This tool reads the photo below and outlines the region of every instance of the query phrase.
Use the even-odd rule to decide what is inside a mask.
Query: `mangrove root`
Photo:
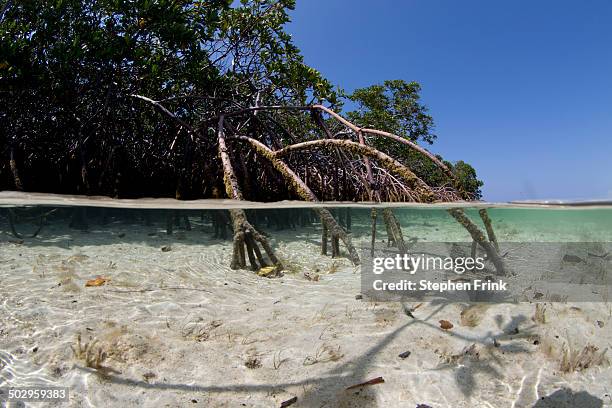
[[[391,245],[392,242],[398,249],[400,253],[407,253],[407,248],[403,236],[399,222],[390,208],[383,208],[383,218],[387,229],[388,237],[388,241]]]
[[[230,214],[234,231],[233,254],[230,267],[233,269],[245,269],[247,264],[246,259],[247,256],[252,270],[258,270],[271,266],[263,256],[258,244],[263,248],[270,261],[276,268],[276,272],[280,272],[282,265],[273,250],[267,239],[252,226],[247,219],[244,210],[238,209],[231,209]]]
[[[375,251],[376,233],[377,216],[377,212],[376,208],[372,208],[371,211],[371,217],[372,221],[371,228],[371,256],[373,259]]]
[[[18,239],[25,239],[22,235],[17,232],[15,225],[15,214],[12,209],[8,209],[8,214],[9,226],[14,237]],[[53,210],[49,212],[40,216],[39,219],[38,226],[35,232],[26,238],[34,238],[39,234],[42,229],[46,215],[48,215],[56,210]]]
[[[496,236],[493,229],[491,220],[488,215],[487,210],[483,208],[479,210],[479,214],[485,226],[488,237],[490,242],[494,245],[495,249],[499,252],[499,247]]]
[[[503,263],[496,249],[485,237],[483,232],[467,217],[462,209],[458,208],[453,208],[448,210],[451,216],[457,220],[470,234],[473,240],[477,242],[485,251],[489,259],[491,260],[495,267],[498,275],[504,275],[504,268]]]
[[[388,155],[380,151],[369,146],[348,140],[328,139],[322,139],[303,142],[288,146],[275,152],[269,151],[275,156],[279,157],[297,151],[312,149],[339,149],[349,151],[358,155],[365,156],[374,159],[386,169],[400,176],[407,186],[417,193],[421,202],[431,202],[435,200],[435,195],[430,187],[407,167]],[[245,138],[241,135],[240,138]]]
[[[262,156],[268,160],[274,169],[278,171],[287,181],[290,186],[303,200],[313,202],[319,202],[318,198],[297,174],[285,163],[277,157],[277,154],[262,143],[254,139],[244,136],[234,136],[236,139],[247,142]],[[331,235],[332,251],[332,256],[339,256],[339,241],[343,242],[349,254],[349,258],[355,265],[359,265],[360,262],[358,253],[351,241],[350,235],[338,224],[329,210],[322,208],[315,208],[314,210],[319,216],[323,225],[327,228],[327,232]],[[326,239],[321,240],[326,242]]]
[[[332,252],[332,257],[336,257],[340,255],[339,246],[339,241],[342,241],[348,252],[348,257],[354,265],[360,265],[360,260],[358,252],[352,243],[351,236],[338,224],[329,210],[322,208],[314,208],[314,212],[315,210],[321,219],[322,224],[331,238]]]
[[[322,231],[321,254],[323,255],[327,255],[328,233],[327,226],[321,219]]]
[[[282,265],[273,250],[266,238],[257,231],[248,221],[244,210],[236,209],[231,209],[230,215],[234,232],[234,239],[232,260],[230,266],[233,269],[246,268],[245,248],[252,269],[257,270],[269,266],[263,257],[261,252],[257,244],[261,245],[272,263],[276,268],[277,274],[282,269]],[[219,120],[218,129],[218,133],[219,153],[222,161],[224,173],[224,182],[227,194],[233,199],[239,200],[243,199],[228,153],[224,130],[224,118],[222,114]]]

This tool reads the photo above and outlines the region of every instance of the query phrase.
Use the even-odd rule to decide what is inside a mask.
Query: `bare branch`
[[[193,127],[183,120],[170,111],[158,102],[147,97],[140,95],[135,94],[131,94],[130,97],[140,99],[149,103],[156,107],[168,116],[175,120],[182,126],[188,130],[193,136],[198,137],[197,131],[193,129]]]

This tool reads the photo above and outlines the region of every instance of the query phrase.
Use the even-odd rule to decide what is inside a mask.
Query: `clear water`
[[[299,406],[480,406],[511,407],[554,406],[610,406],[612,371],[608,363],[612,341],[612,308],[608,302],[545,303],[544,319],[535,303],[497,304],[406,304],[360,300],[360,270],[348,260],[342,243],[339,258],[321,254],[321,224],[311,208],[263,208],[246,210],[250,222],[267,237],[285,267],[283,276],[267,279],[250,270],[231,270],[232,232],[225,209],[106,208],[95,207],[89,206],[5,206],[0,209],[0,386],[58,385],[71,387],[70,406],[277,406],[297,395]],[[557,207],[508,205],[488,209],[499,242],[612,242],[612,207]],[[407,242],[471,242],[471,235],[441,207],[393,207]],[[349,211],[351,240],[360,251],[367,251],[371,241],[371,208],[361,205],[353,207],[329,207],[344,228]],[[377,246],[386,247],[387,234],[378,210]],[[381,376],[384,383],[347,391],[346,387]],[[465,213],[484,230],[477,208],[464,208]],[[92,354],[78,349],[76,337],[81,334],[81,349],[95,341]],[[100,286],[85,286],[99,276],[106,281]],[[453,323],[451,331],[440,328],[440,319]],[[16,237],[9,224],[9,209],[13,214]],[[405,314],[406,307],[413,308],[414,319]],[[412,352],[407,359],[397,357],[406,350]],[[95,362],[98,348],[105,357]]]
[[[189,224],[205,238],[207,233],[214,233],[213,220],[227,218],[227,210],[211,209],[191,210],[169,209],[145,209],[125,208],[28,206],[24,207],[12,207],[16,214],[16,229],[19,234],[28,237],[38,230],[41,215],[45,215],[44,225],[36,238],[27,242],[33,245],[61,238],[54,236],[54,231],[65,227],[77,237],[87,233],[104,234],[127,233],[130,226],[148,227],[155,232],[166,232],[168,219],[173,218],[173,228],[168,234],[186,229],[185,217],[189,218]],[[501,207],[488,207],[487,211],[493,223],[498,240],[508,242],[533,242],[612,241],[612,207],[576,207],[554,208],[541,206],[515,207],[509,205]],[[471,240],[469,233],[447,213],[447,208],[405,207],[392,206],[393,212],[402,225],[404,235],[432,241],[458,241]],[[319,222],[314,212],[307,208],[284,208],[282,203],[275,208],[246,209],[249,220],[267,234],[280,230],[294,230],[298,234],[319,228]],[[330,209],[341,226],[346,227],[346,217],[350,214],[351,222],[350,231],[355,239],[367,238],[371,233],[371,209],[362,205],[358,207],[325,205]],[[474,208],[462,207],[463,211],[484,229],[477,212],[486,205]],[[1,228],[6,237],[18,238],[11,233],[8,223],[8,213],[0,207],[3,214]],[[384,234],[381,205],[378,209],[379,227]],[[81,222],[78,216],[74,222],[75,214],[84,213],[86,218]],[[227,237],[231,235],[231,227],[228,222]]]

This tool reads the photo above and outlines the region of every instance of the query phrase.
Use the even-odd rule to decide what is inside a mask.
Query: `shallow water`
[[[543,315],[532,302],[471,304],[463,302],[398,303],[355,299],[362,292],[359,268],[350,263],[342,246],[340,258],[320,254],[321,225],[309,208],[260,208],[246,211],[251,222],[267,236],[285,267],[283,277],[264,278],[249,270],[231,270],[232,234],[224,211],[192,208],[188,210],[51,206],[49,200],[43,206],[11,207],[15,230],[22,238],[15,237],[9,225],[9,208],[0,208],[0,386],[59,385],[71,387],[70,406],[246,406],[269,407],[298,396],[298,407],[444,406],[455,407],[611,406],[612,372],[605,349],[612,346],[612,308],[608,302],[546,302]],[[488,209],[499,242],[520,243],[612,242],[612,207],[508,206]],[[441,207],[393,207],[406,239],[416,242],[471,242],[471,235]],[[361,254],[368,251],[371,239],[371,212],[367,205],[331,209],[346,229],[349,214],[351,237]],[[76,337],[80,334],[82,346],[93,343],[107,356],[98,365],[78,350]],[[387,246],[387,236],[379,209],[376,246],[392,253],[397,249]],[[346,387],[381,376],[385,383],[347,391]],[[466,214],[483,229],[476,208],[464,208]],[[108,280],[100,287],[86,287],[85,283],[99,276]],[[566,371],[563,361],[570,357],[583,362]],[[440,329],[440,319],[453,323],[452,330]],[[36,237],[28,238],[39,228],[40,215],[46,215]],[[414,319],[406,315],[405,307],[413,308]],[[397,356],[406,351],[412,352],[405,360]],[[589,364],[585,358],[596,347]],[[168,218],[173,232],[168,234]]]

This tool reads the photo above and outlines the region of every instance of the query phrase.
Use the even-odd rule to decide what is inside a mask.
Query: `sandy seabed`
[[[535,318],[536,304],[423,304],[407,317],[402,303],[360,301],[360,272],[346,260],[320,256],[316,230],[274,232],[274,245],[289,267],[282,278],[264,279],[249,271],[229,270],[230,242],[211,238],[212,234],[194,220],[194,229],[167,236],[161,228],[115,223],[80,233],[60,225],[46,226],[38,238],[19,243],[5,233],[0,244],[0,386],[53,385],[71,387],[68,406],[175,407],[280,407],[282,402],[297,396],[295,407],[445,407],[612,407],[612,371],[606,357],[596,361],[595,347],[599,353],[612,346],[612,305],[605,303],[547,303],[543,318]],[[85,282],[98,276],[110,279],[103,287],[85,287]],[[383,383],[346,390],[349,386],[383,376]],[[440,319],[454,324],[450,331],[440,328]],[[318,282],[305,279],[304,273],[320,276]],[[398,357],[409,350],[408,358]]]

